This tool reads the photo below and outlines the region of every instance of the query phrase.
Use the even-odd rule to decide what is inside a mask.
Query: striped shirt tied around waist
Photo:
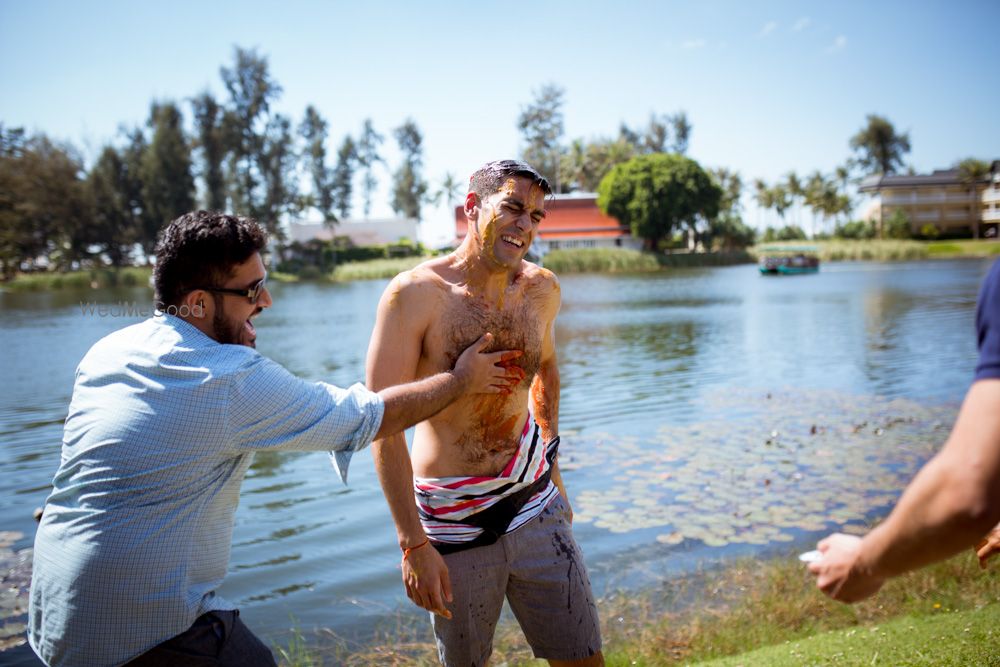
[[[417,507],[423,528],[434,546],[443,554],[493,543],[502,535],[515,530],[540,514],[559,491],[550,478],[552,464],[555,460],[559,443],[558,435],[546,444],[542,442],[538,425],[529,414],[522,431],[517,450],[500,475],[435,478],[415,478],[414,484]]]

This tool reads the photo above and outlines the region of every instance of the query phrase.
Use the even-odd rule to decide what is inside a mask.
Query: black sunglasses
[[[248,289],[225,288],[219,287],[202,287],[192,288],[218,293],[231,294],[248,298],[251,304],[256,304],[264,290],[267,277],[266,272],[264,277],[255,283]]]

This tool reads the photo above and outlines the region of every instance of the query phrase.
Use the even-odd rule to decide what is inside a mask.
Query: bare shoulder
[[[559,281],[554,272],[525,260],[522,263],[522,270],[521,274],[526,286],[536,293],[553,293],[557,295],[560,291],[560,286]]]
[[[392,279],[383,295],[383,301],[389,306],[405,306],[414,302],[424,305],[428,299],[432,299],[448,285],[444,275],[447,269],[447,263],[444,258],[435,258],[425,262],[410,270],[402,272]]]
[[[523,261],[520,278],[524,283],[525,296],[540,303],[544,307],[552,311],[553,316],[560,306],[561,302],[561,290],[559,280],[553,272],[530,262]]]

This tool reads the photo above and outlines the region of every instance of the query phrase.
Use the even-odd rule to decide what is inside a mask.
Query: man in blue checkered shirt
[[[170,665],[275,665],[270,651],[241,622],[233,605],[215,594],[228,566],[234,517],[242,480],[256,450],[330,450],[342,476],[353,452],[432,416],[465,392],[502,392],[518,380],[514,371],[496,365],[518,356],[518,352],[481,353],[489,343],[488,334],[464,351],[451,371],[374,393],[358,383],[347,389],[301,380],[254,350],[256,335],[253,319],[272,303],[260,254],[266,243],[264,231],[251,219],[201,211],[175,219],[160,235],[154,278],[158,315],[113,333],[95,344],[80,363],[65,428],[61,459],[36,537],[28,632],[31,646],[46,663],[53,666]]]

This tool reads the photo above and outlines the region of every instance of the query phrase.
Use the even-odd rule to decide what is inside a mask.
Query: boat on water
[[[764,254],[760,258],[758,267],[761,274],[782,274],[786,275],[797,274],[816,273],[819,269],[819,259],[815,252],[815,248],[786,248],[763,248]]]

